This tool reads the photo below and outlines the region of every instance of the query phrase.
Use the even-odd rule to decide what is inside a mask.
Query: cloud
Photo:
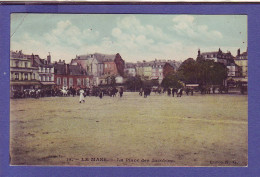
[[[86,41],[91,42],[89,41],[94,40],[99,36],[99,32],[98,31],[94,31],[91,29],[81,29],[78,27],[74,25],[68,20],[64,21],[59,21],[56,26],[53,30],[49,32],[44,34],[44,38],[47,43],[51,45],[70,46],[73,48],[78,48],[86,43]]]
[[[187,15],[181,15],[174,17],[172,20],[174,24],[172,28],[171,29],[175,31],[181,36],[186,36],[193,39],[202,40],[215,40],[215,41],[223,38],[223,36],[221,32],[214,30],[209,30],[208,26],[206,25],[200,25],[196,24],[195,19],[193,16]]]
[[[129,61],[145,60],[162,59],[170,59],[183,60],[191,57],[196,58],[198,48],[204,51],[208,48],[214,51],[220,47],[224,52],[224,42],[227,49],[234,46],[226,37],[224,38],[225,31],[220,32],[207,24],[198,24],[198,20],[196,16],[186,15],[181,15],[164,18],[158,18],[163,21],[143,21],[148,18],[137,15],[119,15],[114,18],[105,26],[95,22],[86,22],[86,24],[80,24],[70,18],[65,18],[57,19],[55,25],[48,29],[43,33],[33,29],[31,31],[25,30],[21,33],[21,29],[11,40],[11,49],[16,50],[22,50],[27,54],[38,54],[44,59],[50,51],[54,61],[61,59],[68,62],[77,55],[94,53],[97,52],[111,54],[120,53],[124,60]],[[237,39],[233,37],[232,40]],[[234,44],[239,43],[235,41]]]

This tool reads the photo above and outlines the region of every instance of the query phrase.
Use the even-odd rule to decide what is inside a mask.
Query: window
[[[49,81],[52,81],[52,77],[49,77]]]
[[[59,77],[57,77],[57,85],[61,85],[61,78]]]
[[[15,61],[15,66],[18,67],[19,67],[19,61]]]
[[[50,78],[46,76],[45,77],[45,81],[50,81],[48,79]]]
[[[35,79],[35,73],[33,73],[33,78],[31,79]]]
[[[19,80],[19,73],[15,73],[15,80]]]
[[[77,85],[80,86],[81,86],[81,78],[77,78]]]
[[[67,78],[63,78],[63,86],[67,86]]]
[[[25,68],[29,67],[28,66],[28,63],[26,61],[25,63]]]
[[[105,68],[107,68],[107,64],[105,64]]]
[[[28,80],[28,73],[25,73],[24,76],[25,78],[23,79]]]
[[[89,78],[86,78],[86,84],[88,88],[89,86]]]
[[[73,78],[69,78],[69,87],[73,87]]]

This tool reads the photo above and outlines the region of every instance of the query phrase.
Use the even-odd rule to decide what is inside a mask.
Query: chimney
[[[51,62],[51,56],[49,51],[49,55],[47,57],[47,64],[50,64]]]
[[[237,55],[240,56],[240,49],[237,50]]]
[[[31,56],[32,65],[33,67],[35,62],[34,59],[34,55],[33,52]]]
[[[69,73],[69,64],[66,64],[65,67],[65,72],[67,76]]]

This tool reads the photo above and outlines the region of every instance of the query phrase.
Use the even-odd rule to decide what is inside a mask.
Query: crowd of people
[[[122,86],[120,87],[101,87],[81,88],[77,88],[77,89],[70,87],[69,89],[65,88],[57,88],[35,89],[25,89],[21,91],[17,90],[18,91],[13,91],[11,97],[14,98],[35,98],[46,97],[67,96],[80,96],[80,103],[85,102],[83,101],[86,96],[93,96],[98,97],[101,99],[105,96],[115,97],[118,94],[121,98],[123,95],[124,90]],[[157,88],[147,87],[141,88],[139,91],[139,95],[145,97],[143,98],[147,98],[148,95],[149,97],[152,91],[156,94],[162,94],[166,93],[168,96],[177,97],[182,97],[184,91],[187,95],[193,95],[195,91],[200,93],[203,94],[228,93],[228,87],[221,86],[219,87],[201,87],[196,89],[187,87],[185,88],[167,88],[155,87]]]
[[[115,97],[119,92],[119,96],[122,97],[123,95],[123,87],[115,88],[117,87],[112,87],[104,88],[100,87],[82,88],[78,88],[76,89],[71,87],[71,88],[68,89],[64,88],[48,88],[42,89],[44,88],[38,89],[32,89],[16,90],[12,91],[12,93],[11,97],[14,98],[33,98],[48,97],[52,97],[73,96],[78,96],[83,95],[84,97],[89,96],[94,96],[102,98],[102,97],[106,95],[111,97]]]
[[[95,87],[91,88],[79,89],[79,93],[80,97],[79,99],[79,103],[84,103],[85,101],[85,97],[88,96],[95,96],[100,98],[101,99],[102,99],[104,95],[105,96],[116,97],[116,96],[118,92],[120,97],[124,96],[123,95],[123,91],[124,93],[123,87],[116,88],[116,87],[103,88],[99,87]]]
[[[145,98],[151,94],[151,92],[154,92],[156,94],[162,94],[167,93],[168,96],[172,96],[176,95],[177,97],[181,97],[183,93],[184,90],[188,96],[189,94],[193,95],[194,90],[189,88],[184,89],[182,88],[167,88],[161,89],[160,87],[155,89],[152,89],[148,87],[145,88],[144,89],[142,88],[140,89],[139,94],[140,96],[144,95],[144,99]]]

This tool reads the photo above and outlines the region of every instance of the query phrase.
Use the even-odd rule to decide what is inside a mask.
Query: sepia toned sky
[[[11,29],[10,33],[11,41],[11,50],[22,50],[26,54],[39,54],[41,58],[45,58],[50,51],[53,61],[61,59],[68,62],[77,55],[95,53],[95,52],[109,54],[120,53],[123,59],[129,62],[158,59],[167,59],[184,60],[190,57],[196,58],[197,51],[200,47],[201,52],[217,51],[220,47],[225,52],[230,51],[235,57],[238,47],[243,53],[247,48],[247,15],[157,15],[113,14],[35,14],[15,13],[11,15]]]

